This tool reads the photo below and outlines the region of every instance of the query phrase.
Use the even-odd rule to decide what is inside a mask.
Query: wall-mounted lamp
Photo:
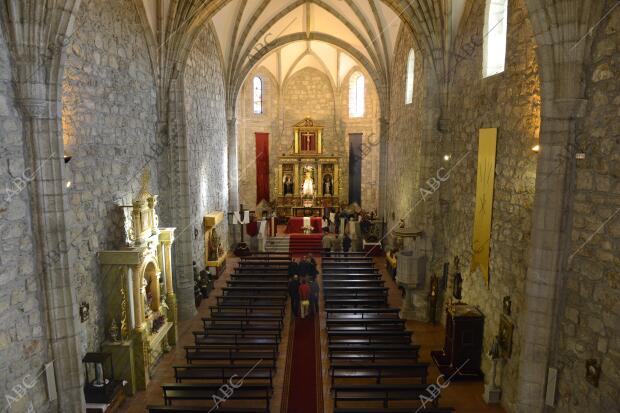
[[[66,155],[64,155],[64,163],[66,164],[70,162],[72,158],[72,156]]]
[[[72,183],[71,181],[67,181],[66,186],[67,190],[68,189],[71,187]]]
[[[538,153],[540,150],[540,146],[541,145],[537,144],[535,145],[531,148],[533,152]]]
[[[443,156],[443,160],[447,162],[448,161],[450,161],[451,157],[451,155],[450,154],[446,154]]]

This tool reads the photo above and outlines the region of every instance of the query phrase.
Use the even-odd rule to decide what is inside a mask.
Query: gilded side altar
[[[102,345],[102,351],[112,354],[112,362],[117,380],[128,380],[128,393],[133,394],[138,390],[146,389],[152,370],[162,356],[177,341],[177,311],[171,263],[171,250],[174,239],[175,228],[159,228],[158,217],[156,213],[157,196],[148,193],[149,177],[145,172],[140,192],[130,206],[118,206],[124,210],[125,220],[125,246],[117,250],[98,252],[98,260],[102,270],[102,285],[104,298],[106,339]]]

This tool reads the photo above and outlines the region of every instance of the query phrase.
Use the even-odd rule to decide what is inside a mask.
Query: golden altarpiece
[[[158,196],[148,193],[149,177],[145,172],[142,181],[142,188],[131,206],[121,206],[125,220],[125,246],[118,250],[99,252],[98,257],[102,272],[102,286],[104,298],[104,311],[106,334],[106,339],[102,345],[102,351],[111,354],[116,379],[128,380],[127,390],[130,394],[145,389],[150,379],[150,374],[162,356],[177,341],[177,309],[171,262],[171,250],[174,239],[175,228],[159,228],[156,210]]]
[[[340,190],[339,167],[340,156],[323,154],[323,126],[308,117],[294,125],[294,151],[290,154],[284,154],[278,158],[278,170],[276,190],[277,194],[276,208],[278,217],[297,216],[321,216],[324,208],[339,208],[339,194]]]

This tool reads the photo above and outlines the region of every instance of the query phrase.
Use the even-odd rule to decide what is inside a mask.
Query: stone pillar
[[[388,153],[389,131],[389,118],[387,117],[390,113],[385,113],[380,119],[380,144],[379,148],[380,152],[379,157],[379,183],[378,187],[379,193],[378,212],[378,216],[383,217],[384,221],[388,221],[387,200],[388,172]]]
[[[194,226],[199,224],[192,221],[190,202],[190,192],[188,154],[188,147],[185,120],[184,93],[182,81],[173,78],[170,82],[168,110],[169,130],[171,142],[170,149],[172,170],[171,185],[175,190],[170,192],[170,203],[174,225],[179,229],[175,243],[175,260],[176,290],[178,301],[178,319],[186,320],[192,318],[196,313],[194,294],[195,283],[192,264],[193,258],[193,232]]]
[[[537,168],[536,190],[534,199],[530,254],[525,285],[524,308],[519,321],[519,327],[522,332],[518,382],[519,392],[518,401],[519,411],[543,412],[547,371],[553,350],[552,338],[557,335],[557,326],[555,320],[558,305],[564,286],[564,279],[571,229],[572,189],[574,181],[574,120],[569,114],[582,113],[586,101],[576,100],[550,103],[541,124],[540,149]]]
[[[174,286],[172,274],[171,259],[171,242],[165,240],[163,243],[164,248],[163,252],[164,260],[166,283],[167,288],[166,295],[166,302],[169,308],[167,316],[167,321],[174,322],[174,327],[169,330],[168,337],[169,345],[175,345],[178,337],[178,315],[177,298],[174,290]]]
[[[228,207],[230,211],[235,211],[239,210],[239,176],[237,150],[237,142],[236,119],[233,115],[227,121],[228,149],[228,168],[229,198]]]

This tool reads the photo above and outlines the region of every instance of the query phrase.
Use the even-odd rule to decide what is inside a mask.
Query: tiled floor
[[[164,357],[158,367],[146,391],[142,391],[127,400],[120,412],[133,413],[145,413],[147,405],[156,405],[163,404],[160,385],[163,383],[174,382],[172,364],[185,364],[183,346],[193,344],[192,331],[202,329],[201,317],[208,315],[208,307],[216,302],[213,293],[211,298],[203,301],[196,316],[191,320],[180,323],[179,328],[180,342],[173,351]],[[504,409],[497,406],[487,406],[482,399],[483,387],[482,382],[452,382],[450,386],[442,391],[440,398],[441,405],[454,407],[457,413],[503,413]],[[430,351],[441,349],[443,345],[444,335],[444,328],[439,325],[435,326],[425,323],[410,321],[407,324],[408,329],[414,332],[413,341],[421,346],[421,361],[432,363],[430,357]],[[280,412],[283,388],[289,330],[290,314],[287,313],[279,355],[277,374],[274,379],[274,395],[272,399],[271,412]],[[330,382],[328,374],[327,348],[324,313],[321,312],[321,334],[323,373],[323,393],[325,413],[331,413],[333,409],[333,401],[330,395]],[[394,282],[385,271],[384,258],[376,259],[377,266],[383,274],[386,284],[390,288],[389,297],[390,304],[395,307],[400,306],[402,298]],[[236,263],[237,259],[230,259],[228,266],[228,271],[216,283],[216,288],[222,287],[229,276],[229,271]],[[429,383],[433,383],[440,373],[433,365],[430,370]],[[222,294],[216,290],[216,294]]]

